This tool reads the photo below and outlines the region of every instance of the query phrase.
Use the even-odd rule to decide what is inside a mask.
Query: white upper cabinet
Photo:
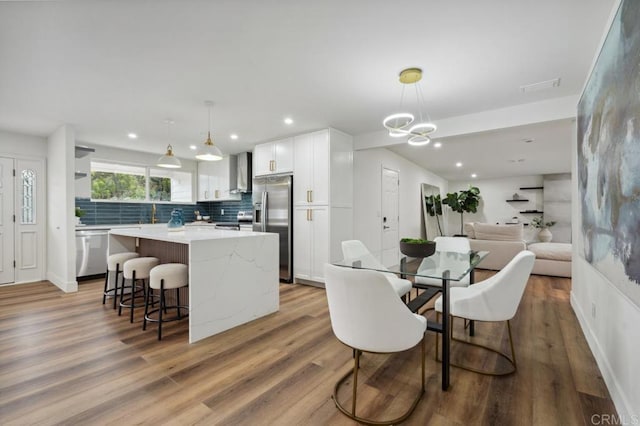
[[[230,155],[219,161],[207,162],[204,161],[198,162],[198,201],[210,201],[241,200],[241,194],[231,194],[230,190],[233,184],[234,188],[237,177],[237,160],[235,155]]]
[[[294,186],[294,203],[297,205],[329,205],[329,177],[330,159],[329,134],[328,130],[320,131],[295,137],[295,166],[294,175],[295,179]]]
[[[285,139],[256,145],[253,152],[253,168],[255,176],[258,176],[293,172],[294,168],[294,143],[293,138],[287,138]]]

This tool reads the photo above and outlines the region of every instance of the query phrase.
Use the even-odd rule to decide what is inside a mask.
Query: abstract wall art
[[[640,0],[623,0],[618,10],[578,105],[578,129],[577,157],[578,183],[580,195],[581,233],[578,249],[591,264],[636,304],[640,306]]]

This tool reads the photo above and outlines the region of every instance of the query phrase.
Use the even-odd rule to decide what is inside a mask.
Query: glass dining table
[[[469,274],[469,284],[474,284],[474,268],[490,253],[486,251],[464,253],[440,251],[436,251],[433,255],[425,258],[409,259],[403,257],[399,264],[389,267],[384,267],[369,253],[365,256],[344,259],[338,262],[333,262],[334,265],[359,269],[364,269],[396,274],[413,282],[413,287],[423,291],[410,301],[408,297],[404,298],[408,308],[415,313],[438,293],[442,293],[443,304],[441,322],[427,320],[427,330],[442,334],[442,389],[446,391],[449,387],[450,353],[450,331],[451,323],[449,315],[450,309],[449,289],[453,283],[460,283]],[[474,324],[470,322],[470,335],[474,334]],[[430,278],[416,282],[415,277]]]

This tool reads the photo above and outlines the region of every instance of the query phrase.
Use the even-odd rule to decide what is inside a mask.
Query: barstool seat
[[[112,254],[107,257],[107,269],[105,275],[105,279],[102,304],[105,304],[107,296],[113,297],[114,301],[113,305],[113,309],[116,309],[117,298],[118,294],[118,276],[122,271],[123,266],[126,261],[140,256],[135,252],[124,252],[122,253]],[[108,288],[110,274],[111,272],[115,273],[114,280],[114,288]]]
[[[139,307],[143,307],[146,294],[146,285],[145,280],[149,279],[151,269],[160,263],[159,259],[154,257],[137,257],[125,261],[122,276],[122,284],[120,287],[120,301],[118,314],[120,317],[123,307],[130,309],[130,322],[133,323],[134,312],[134,308]],[[134,303],[137,296],[142,296],[142,301],[138,304]],[[124,292],[127,287],[131,290],[128,297],[125,297]],[[137,285],[137,280],[142,280],[142,286]],[[126,285],[125,280],[131,280],[130,285]]]
[[[162,339],[162,323],[170,321],[179,320],[185,318],[181,311],[185,309],[188,313],[188,306],[184,306],[180,305],[180,293],[179,289],[188,285],[188,266],[180,263],[169,263],[153,267],[150,272],[149,285],[149,290],[146,295],[145,302],[145,314],[143,322],[143,330],[146,330],[146,321],[158,322],[158,340]],[[157,309],[149,310],[149,301],[153,290],[160,290],[160,305]],[[176,288],[176,304],[171,306],[167,306],[165,292]],[[166,313],[168,309],[177,309],[177,316],[169,318],[163,318],[163,312]],[[157,319],[149,317],[150,315],[157,312]]]

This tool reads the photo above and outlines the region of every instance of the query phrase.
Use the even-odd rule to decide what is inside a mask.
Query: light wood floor
[[[354,424],[338,412],[330,397],[335,381],[352,366],[351,350],[339,343],[332,334],[324,290],[308,286],[282,285],[280,312],[189,346],[187,342],[187,321],[166,325],[163,341],[157,342],[154,326],[142,332],[139,311],[134,325],[101,302],[101,280],[81,284],[77,294],[64,294],[48,282],[0,288],[0,424],[117,424],[331,425]],[[512,321],[519,371],[507,377],[490,377],[452,368],[450,391],[440,391],[440,366],[434,360],[434,334],[428,334],[427,391],[407,425],[588,425],[593,414],[615,413],[610,397],[569,304],[570,279],[532,276],[516,318]],[[419,386],[419,348],[397,355],[363,355],[359,395],[360,415],[392,417],[403,410]],[[481,323],[477,327],[477,339],[507,348],[506,331],[502,324]],[[496,366],[495,358],[454,345],[453,356],[491,368]],[[462,321],[457,321],[455,332],[461,336]],[[485,278],[490,273],[479,271],[477,279]],[[349,399],[348,387],[342,397]]]

